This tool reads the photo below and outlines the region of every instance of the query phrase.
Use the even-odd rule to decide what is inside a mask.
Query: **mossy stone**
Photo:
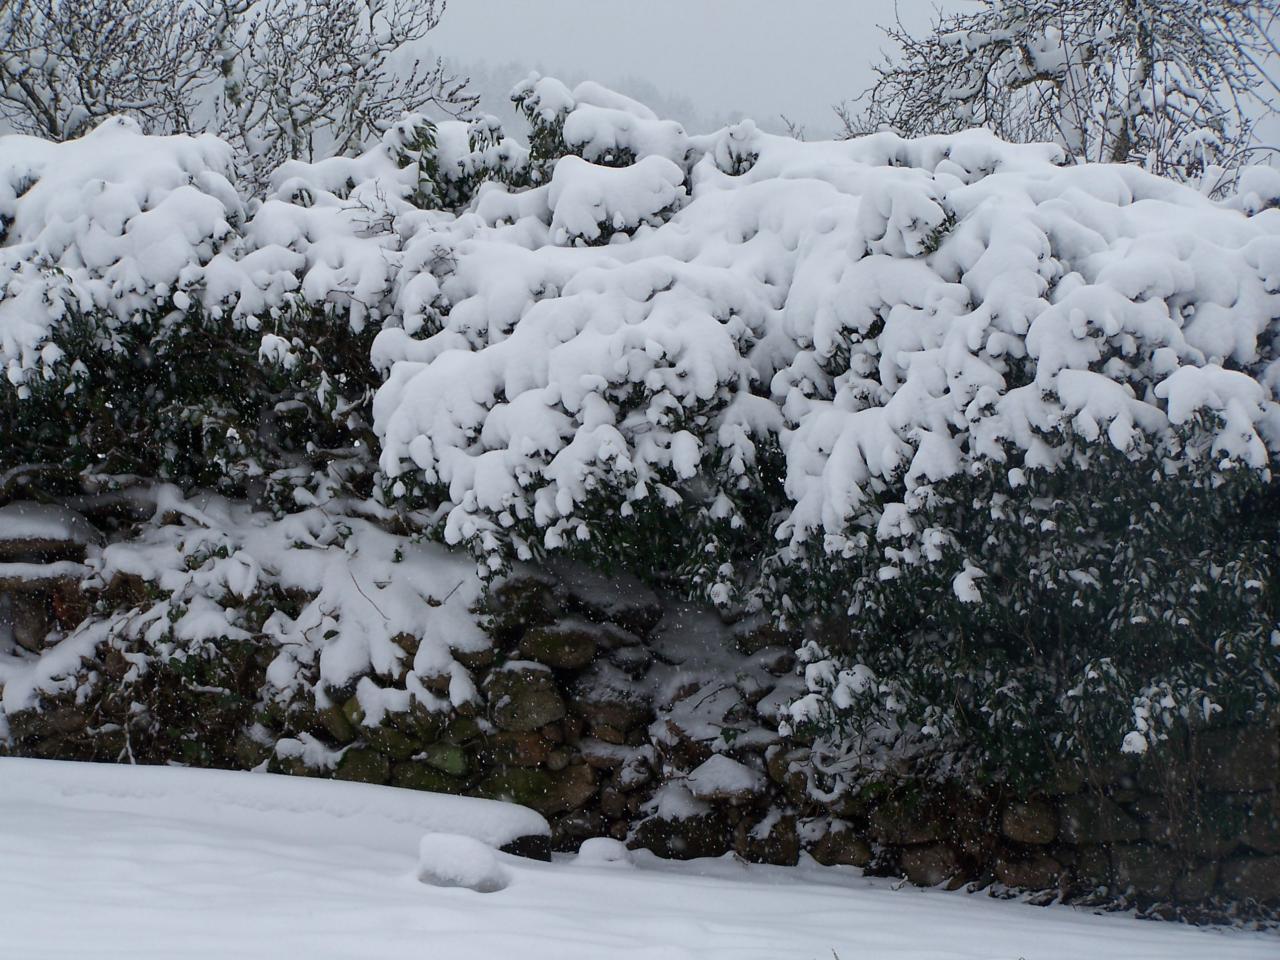
[[[334,779],[375,784],[387,784],[390,779],[390,762],[386,756],[374,750],[366,748],[353,748],[346,751],[339,762],[334,775]]]
[[[432,792],[454,794],[461,794],[464,789],[464,782],[446,774],[423,763],[412,761],[394,763],[391,768],[391,784],[396,787]]]
[[[469,769],[470,763],[466,752],[461,746],[445,743],[438,743],[427,746],[422,752],[421,759],[425,764],[449,775],[458,777],[465,776]]]

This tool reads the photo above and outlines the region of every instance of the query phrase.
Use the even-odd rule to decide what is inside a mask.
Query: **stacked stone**
[[[409,676],[363,678],[345,690],[330,690],[324,707],[301,701],[260,703],[253,714],[228,713],[220,722],[234,730],[225,764],[515,801],[543,813],[553,825],[552,847],[573,851],[586,837],[612,837],[671,858],[736,855],[750,861],[792,865],[805,853],[822,864],[855,866],[925,885],[986,886],[995,892],[1041,891],[1041,898],[1146,906],[1226,903],[1280,906],[1280,725],[1275,718],[1246,728],[1202,730],[1142,760],[1128,758],[1103,770],[1064,770],[1037,790],[1019,793],[1006,786],[937,785],[883,777],[855,794],[825,795],[814,787],[809,744],[777,735],[778,716],[799,691],[791,640],[759,622],[725,626],[709,611],[661,603],[650,591],[628,580],[589,582],[565,571],[514,578],[497,587],[480,616],[493,642],[485,649],[453,650],[457,664],[439,675],[416,677],[436,697],[434,709],[408,694]],[[67,694],[47,697],[39,710],[10,717],[9,750],[27,755],[119,760],[131,747],[123,731],[138,690],[117,682],[133,667],[130,652],[107,645],[80,670],[99,682],[67,684]],[[88,545],[66,540],[39,546],[0,543],[9,564],[76,564]],[[41,649],[65,618],[83,616],[89,600],[73,611],[59,596],[69,581],[53,578],[41,601],[48,616],[20,644]],[[228,655],[237,690],[250,697],[260,690],[273,651],[266,645]],[[406,708],[369,717],[357,690],[371,682]],[[131,605],[148,585],[124,582],[111,584],[98,599],[108,606]],[[157,665],[148,708],[165,708],[164,665]],[[211,719],[189,716],[190,742],[208,744]],[[396,639],[412,660],[419,640],[404,634]],[[140,762],[166,760],[134,742]],[[310,748],[292,752],[278,749],[286,739]],[[461,676],[473,696],[452,696]]]

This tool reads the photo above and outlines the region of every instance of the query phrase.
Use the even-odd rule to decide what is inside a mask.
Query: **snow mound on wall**
[[[234,823],[243,829],[281,839],[350,843],[353,824],[358,824],[367,846],[412,852],[424,832],[475,845],[488,854],[525,837],[548,837],[551,830],[543,817],[528,808],[498,801],[328,780],[322,781],[263,773],[6,758],[0,759],[0,803],[66,806],[171,817],[176,811],[197,819]]]

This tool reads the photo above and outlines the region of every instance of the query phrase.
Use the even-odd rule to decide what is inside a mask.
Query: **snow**
[[[576,864],[593,866],[611,864],[622,866],[630,866],[633,860],[631,852],[621,841],[606,837],[593,837],[583,841],[579,849]]]
[[[417,876],[420,882],[439,887],[462,887],[480,893],[493,893],[504,889],[510,882],[509,873],[499,861],[493,848],[471,837],[446,833],[427,833],[419,842],[419,860]]]
[[[14,713],[34,705],[41,693],[67,690],[81,661],[105,641],[139,640],[157,656],[166,657],[195,643],[247,636],[243,609],[215,602],[224,595],[246,598],[265,591],[299,591],[309,597],[294,617],[277,608],[261,628],[279,649],[266,675],[273,694],[286,699],[308,690],[322,707],[329,704],[327,692],[361,679],[357,691],[367,724],[377,725],[388,713],[409,710],[413,701],[436,713],[478,699],[472,676],[453,659],[452,652],[485,649],[490,643],[471,611],[478,602],[482,588],[471,562],[430,543],[410,543],[367,520],[350,517],[337,521],[320,507],[277,519],[241,504],[210,496],[188,501],[175,496],[132,540],[110,544],[68,572],[84,573],[91,585],[106,585],[119,575],[136,576],[155,584],[167,597],[141,611],[126,610],[105,619],[91,618],[38,658],[0,657],[0,712]],[[451,674],[448,698],[429,692],[418,677]],[[407,690],[376,684],[367,674],[385,679],[396,676],[411,667]],[[402,633],[421,638],[412,657],[393,639]],[[161,524],[167,509],[180,514],[182,523]]]
[[[698,799],[721,800],[742,796],[749,797],[758,793],[764,789],[765,781],[760,773],[731,758],[721,754],[715,754],[697,767],[688,775],[686,783],[693,796]]]
[[[465,833],[481,801],[460,801],[449,817],[418,816],[442,798],[353,784],[252,774],[0,760],[0,909],[5,955],[34,960],[83,955],[105,960],[308,957],[318,960],[430,955],[485,960],[519,956],[532,960],[597,960],[601,957],[797,960],[836,956],[917,960],[1207,960],[1274,958],[1280,944],[1275,935],[1201,929],[1057,907],[1042,908],[959,893],[903,887],[844,868],[747,866],[730,859],[673,863],[635,852],[633,869],[572,855],[548,864],[495,854],[511,884],[489,895],[417,882],[419,842],[424,831]]]
[[[29,540],[52,541],[77,545],[85,545],[97,542],[101,537],[82,515],[58,506],[26,501],[16,501],[0,507],[0,541],[16,541]]]
[[[108,329],[192,309],[262,332],[263,359],[289,367],[308,345],[267,331],[271,318],[300,305],[376,334],[371,361],[384,376],[372,412],[393,497],[438,499],[445,542],[467,546],[491,568],[594,538],[590,504],[615,496],[622,516],[679,506],[691,531],[742,529],[742,505],[764,479],[761,449],[781,451],[785,500],[775,525],[781,563],[852,551],[877,530],[885,575],[944,555],[942,534],[911,522],[939,485],[970,470],[1048,471],[1087,463],[1092,445],[1180,460],[1192,456],[1177,437],[1192,421],[1207,430],[1220,463],[1265,470],[1280,445],[1280,368],[1269,346],[1280,311],[1280,220],[1274,175],[1253,171],[1242,178],[1241,194],[1221,203],[1131,166],[1062,163],[1056,146],[1006,144],[980,130],[909,140],[885,133],[842,142],[804,142],[764,134],[747,122],[698,137],[593,83],[575,87],[533,75],[514,92],[534,127],[529,148],[506,139],[487,118],[469,125],[408,115],[362,156],[281,164],[263,198],[239,196],[229,147],[212,137],[146,137],[131,122],[111,119],[82,139],[58,145],[23,137],[0,137],[0,364],[22,396],[66,366],[66,322],[86,311]],[[702,589],[725,604],[733,597],[733,570],[709,559]],[[956,584],[961,598],[976,595],[971,578]]]

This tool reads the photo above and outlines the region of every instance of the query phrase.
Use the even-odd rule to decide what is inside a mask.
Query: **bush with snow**
[[[1137,751],[1190,717],[1246,716],[1274,698],[1276,494],[1269,461],[1280,447],[1280,217],[1267,174],[1242,177],[1242,194],[1220,203],[1130,166],[1063,165],[1056,147],[1006,144],[980,131],[907,141],[887,133],[833,144],[766,136],[748,122],[697,138],[612,91],[531,76],[513,95],[532,128],[527,149],[490,122],[438,124],[408,116],[364,155],[281,165],[265,197],[247,203],[233,187],[229,150],[211,138],[146,138],[117,122],[70,144],[0,139],[0,347],[9,382],[0,404],[28,429],[0,441],[19,463],[39,463],[69,435],[80,471],[140,473],[263,496],[277,511],[296,511],[341,494],[364,499],[371,514],[471,551],[486,577],[554,552],[633,570],[734,612],[764,609],[813,636],[804,651],[810,694],[793,707],[791,725],[826,739],[839,767],[845,743],[884,743],[900,753],[946,752],[1007,769],[1035,754],[1075,754],[1094,742]]]

